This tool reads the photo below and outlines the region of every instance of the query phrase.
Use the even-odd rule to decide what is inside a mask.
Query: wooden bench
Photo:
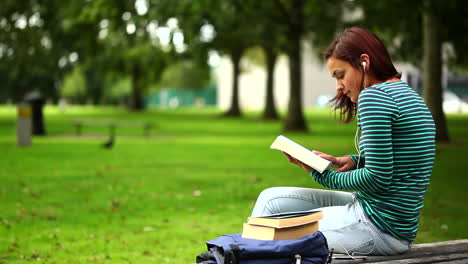
[[[75,131],[77,136],[81,136],[83,133],[83,127],[87,127],[91,126],[98,127],[108,127],[110,136],[115,134],[117,127],[141,127],[143,130],[143,136],[148,137],[151,131],[154,127],[154,125],[148,122],[132,122],[110,121],[89,121],[77,120],[72,122],[72,125],[75,126]]]
[[[402,255],[390,256],[370,256],[365,259],[356,260],[350,259],[333,259],[331,263],[344,264],[377,263],[380,264],[426,264],[432,263],[447,264],[468,264],[468,239],[463,239],[461,240],[456,240],[441,242],[418,244],[413,245],[410,251]]]

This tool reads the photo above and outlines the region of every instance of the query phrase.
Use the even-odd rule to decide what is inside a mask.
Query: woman
[[[325,235],[331,248],[336,252],[358,255],[391,255],[400,254],[409,250],[418,230],[419,215],[432,170],[435,153],[435,125],[428,109],[420,97],[404,82],[400,80],[401,75],[397,72],[383,43],[376,35],[363,28],[355,27],[345,30],[324,52],[329,72],[336,81],[337,95],[333,100],[342,120],[349,123],[357,114],[358,120],[358,128],[355,139],[357,141],[359,129],[361,133],[356,155],[337,157],[314,151],[318,155],[331,161],[336,170],[328,170],[321,174],[305,164],[287,155],[289,161],[300,166],[310,173],[314,180],[325,187],[342,191],[323,190],[291,187],[280,187],[264,190],[259,197],[253,211],[252,216],[259,216],[285,212],[318,209],[324,211],[324,218],[320,221],[319,228]]]

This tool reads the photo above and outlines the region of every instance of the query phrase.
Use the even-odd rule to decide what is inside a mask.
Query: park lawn
[[[0,162],[0,264],[40,262],[45,263],[193,263],[196,255],[205,249],[205,241],[226,233],[241,232],[242,224],[249,215],[259,191],[272,186],[298,186],[320,188],[304,171],[288,163],[278,151],[269,150],[269,145],[281,131],[281,122],[258,120],[259,113],[248,113],[243,119],[221,119],[219,111],[212,109],[151,110],[141,113],[129,112],[123,109],[106,107],[70,107],[63,113],[54,107],[47,107],[45,113],[47,136],[33,138],[33,146],[24,148],[16,147],[15,108],[11,106],[0,106],[0,147],[2,155]],[[420,229],[416,242],[428,242],[464,238],[468,238],[468,231],[463,224],[468,215],[468,207],[463,198],[467,188],[468,163],[464,159],[468,150],[468,115],[449,115],[448,122],[453,144],[438,144],[436,164],[422,214]],[[311,133],[286,133],[285,135],[307,146],[335,155],[355,153],[353,142],[355,125],[338,124],[328,110],[307,111]],[[81,137],[74,135],[73,120],[113,120],[117,122],[152,122],[157,126],[149,137],[144,137],[141,126],[117,128],[116,144],[110,151],[100,146],[107,140],[106,128],[85,128]]]

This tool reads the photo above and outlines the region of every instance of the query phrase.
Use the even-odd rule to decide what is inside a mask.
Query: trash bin
[[[26,103],[22,103],[18,105],[17,112],[17,142],[18,146],[30,146],[31,144],[32,125],[31,118],[32,113],[30,105]]]
[[[32,134],[35,135],[46,135],[45,130],[43,118],[43,107],[45,103],[45,101],[43,97],[37,92],[31,92],[24,97],[25,101],[30,104],[32,112]]]

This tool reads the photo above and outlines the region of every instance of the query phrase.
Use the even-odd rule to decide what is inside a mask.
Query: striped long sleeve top
[[[368,218],[382,230],[398,238],[413,241],[418,230],[419,217],[427,187],[429,183],[435,156],[435,127],[431,114],[422,99],[404,81],[387,82],[374,85],[363,90],[358,98],[358,125],[361,131],[359,145],[361,156],[358,163],[358,155],[349,155],[358,167],[353,170],[342,172],[328,170],[321,174],[316,171],[312,171],[311,176],[320,184],[326,187],[341,190],[349,190],[356,191],[356,197]]]

